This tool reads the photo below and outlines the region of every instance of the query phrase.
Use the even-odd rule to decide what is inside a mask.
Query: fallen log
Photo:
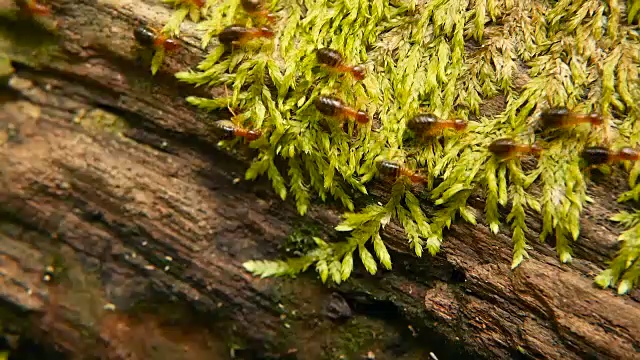
[[[184,51],[167,58],[159,74],[152,78],[137,55],[133,29],[139,21],[164,23],[171,11],[159,3],[74,1],[51,2],[58,25],[56,37],[16,19],[2,23],[0,52],[6,52],[15,67],[0,100],[0,180],[0,292],[3,332],[20,350],[28,337],[72,358],[148,359],[153,358],[327,358],[426,359],[431,351],[440,359],[484,358],[631,359],[640,357],[640,308],[637,290],[626,298],[594,287],[593,278],[615,253],[618,228],[605,220],[622,208],[607,187],[590,183],[589,194],[596,201],[584,211],[580,240],[574,246],[575,262],[561,266],[551,245],[536,242],[541,220],[532,214],[528,221],[531,258],[512,272],[510,237],[491,234],[486,225],[454,224],[438,256],[416,258],[409,253],[402,230],[390,224],[383,235],[391,250],[395,269],[371,277],[359,266],[349,281],[329,289],[310,275],[292,279],[260,279],[249,276],[241,265],[248,260],[280,257],[279,247],[296,232],[310,229],[318,236],[333,239],[341,210],[316,203],[305,218],[297,215],[294,204],[280,200],[265,182],[240,182],[247,165],[245,157],[220,151],[196,111],[185,102],[183,97],[204,91],[182,86],[171,74],[193,66],[203,57],[193,24],[183,24]],[[25,26],[35,35],[23,41]],[[471,205],[483,209],[481,198]]]

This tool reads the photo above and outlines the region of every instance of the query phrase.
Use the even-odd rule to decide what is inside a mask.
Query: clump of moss
[[[617,287],[618,294],[626,294],[637,285],[640,278],[640,210],[631,213],[624,211],[612,217],[610,220],[618,222],[624,226],[626,230],[618,237],[621,242],[621,247],[616,256],[609,264],[609,268],[601,272],[595,279],[596,284],[604,288],[611,287]],[[630,190],[622,194],[617,200],[621,202],[632,201],[637,202],[640,198],[640,184],[636,182],[640,171],[640,163],[636,163],[631,169],[629,179]],[[634,129],[638,124],[630,124],[632,129],[631,136],[636,144],[640,135],[639,129]]]
[[[244,266],[258,276],[294,275],[314,265],[322,280],[345,281],[352,271],[355,250],[369,273],[376,273],[379,264],[390,270],[392,261],[379,232],[392,220],[402,224],[415,255],[421,256],[425,248],[432,254],[439,252],[444,232],[458,217],[475,225],[477,216],[467,202],[471,195],[481,193],[486,197],[485,216],[489,227],[495,234],[504,220],[511,226],[514,247],[512,267],[518,266],[527,256],[525,212],[528,208],[541,214],[543,221],[542,239],[554,235],[560,261],[572,261],[571,242],[579,239],[579,217],[589,198],[576,149],[609,141],[614,147],[639,143],[635,127],[638,117],[640,46],[637,25],[640,2],[633,0],[627,4],[585,0],[555,2],[474,0],[399,1],[365,0],[278,2],[267,4],[279,17],[274,41],[257,41],[244,48],[228,51],[213,39],[224,27],[236,23],[256,25],[239,7],[239,0],[212,1],[196,16],[192,5],[171,0],[179,8],[164,30],[174,35],[188,13],[204,32],[202,47],[212,49],[197,68],[176,74],[179,79],[195,86],[224,86],[232,91],[229,96],[214,99],[190,97],[186,100],[199,108],[212,111],[227,107],[244,110],[239,125],[262,130],[264,136],[250,145],[258,154],[245,175],[248,180],[266,174],[282,199],[293,194],[299,213],[304,215],[312,201],[336,198],[348,210],[337,230],[351,233],[345,242],[330,243],[314,237],[316,247],[300,257],[281,261],[249,261]],[[551,106],[565,106],[577,112],[599,111],[606,119],[604,133],[591,131],[587,125],[568,130],[542,133],[545,150],[534,169],[526,169],[520,160],[498,161],[486,148],[493,139],[509,136],[531,144],[536,136],[530,129],[540,111]],[[396,181],[385,204],[372,204],[355,212],[353,194],[367,192],[366,184],[376,176],[376,162],[381,159],[396,160],[411,168],[423,168],[428,177],[426,192],[416,195],[406,180]],[[332,93],[376,116],[382,125],[377,129],[362,127],[351,137],[355,125],[350,124],[347,132],[318,113],[312,105],[315,97]],[[466,132],[417,145],[405,139],[406,121],[423,110],[441,117],[471,119]],[[313,51],[321,46],[339,50],[349,63],[364,63],[369,73],[362,82],[320,70]],[[627,234],[621,255],[636,264],[638,249],[636,231]],[[500,113],[488,117],[480,111],[482,104],[500,96],[506,104]],[[613,268],[623,260],[615,259],[606,284],[615,283],[622,274]],[[276,160],[288,163],[285,175],[276,166]],[[508,208],[507,219],[500,219],[499,206]],[[221,142],[223,146],[235,146],[239,140]],[[535,183],[542,195],[534,195],[531,186]],[[376,257],[366,248],[371,243]]]

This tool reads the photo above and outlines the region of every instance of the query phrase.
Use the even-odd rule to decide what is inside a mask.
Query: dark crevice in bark
[[[444,360],[449,359],[469,360],[474,359],[481,360],[485,358],[471,351],[467,351],[461,343],[457,342],[453,342],[435,331],[433,327],[437,326],[437,323],[431,327],[416,325],[412,325],[407,322],[403,310],[398,307],[399,305],[393,301],[389,300],[376,299],[372,294],[353,292],[341,293],[355,313],[364,315],[368,317],[377,318],[391,324],[398,329],[400,336],[397,342],[391,342],[386,344],[386,350],[393,354],[401,355],[407,351],[411,346],[420,346],[426,349],[433,349],[437,355],[438,359]],[[433,320],[427,320],[428,323]]]

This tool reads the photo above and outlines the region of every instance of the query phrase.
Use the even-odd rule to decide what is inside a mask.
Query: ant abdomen
[[[340,115],[341,110],[344,106],[344,103],[339,99],[335,97],[329,96],[319,96],[315,99],[314,103],[319,112],[325,115],[334,117]]]
[[[317,59],[321,64],[326,65],[331,67],[335,67],[343,63],[343,58],[341,54],[337,51],[332,49],[327,48],[323,48],[316,51],[316,55]]]
[[[145,26],[140,26],[134,29],[134,36],[135,38],[141,45],[146,46],[153,46],[156,36],[155,32],[149,28]]]
[[[35,0],[16,0],[17,6],[23,11],[31,15],[38,15],[45,16],[50,15],[51,9],[47,6],[39,3]]]

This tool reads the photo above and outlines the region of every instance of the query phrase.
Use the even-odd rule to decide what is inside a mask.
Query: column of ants
[[[543,130],[566,128],[586,123],[596,126],[602,125],[604,121],[601,115],[596,113],[584,114],[575,113],[564,107],[554,107],[541,112],[538,124]],[[422,113],[409,120],[406,126],[421,140],[441,135],[445,130],[464,131],[468,125],[465,121],[457,119],[440,119],[432,114]],[[367,124],[370,119],[366,112],[353,108],[337,97],[329,96],[318,96],[314,102],[316,109],[323,115],[344,121],[352,120],[360,124]],[[621,161],[635,161],[640,159],[640,152],[630,147],[624,147],[616,151],[604,146],[591,146],[583,149],[580,155],[590,167]],[[267,26],[251,28],[236,24],[227,27],[218,34],[219,43],[234,47],[241,46],[254,38],[272,38],[274,34],[273,30]],[[326,68],[335,72],[351,74],[357,82],[365,78],[365,68],[361,65],[351,65],[345,62],[344,57],[338,51],[328,48],[323,48],[316,51],[317,62]],[[530,154],[538,157],[544,150],[537,144],[530,145],[519,143],[511,138],[500,138],[490,143],[488,150],[501,160],[507,160],[519,156]],[[141,45],[163,49],[169,53],[182,47],[177,39],[170,38],[147,26],[140,26],[134,30],[134,36]],[[377,163],[379,172],[384,177],[395,179],[406,177],[414,183],[426,182],[426,177],[415,171],[403,167],[397,162],[382,160]],[[263,134],[258,130],[243,129],[230,120],[219,120],[214,125],[222,138],[244,137],[249,142],[257,139]],[[265,8],[261,0],[241,0],[242,7],[251,16],[273,24],[277,18]],[[50,9],[34,0],[15,0],[22,12],[32,16],[46,16],[50,14]],[[190,0],[194,5],[201,7],[205,5],[205,0]]]
[[[448,130],[463,131],[467,128],[467,122],[459,119],[441,119],[431,113],[421,113],[407,121],[407,128],[414,133],[419,140],[438,137]],[[564,107],[554,107],[541,112],[538,122],[539,127],[545,130],[567,128],[585,123],[600,127],[605,120],[597,113],[583,114],[575,113]],[[352,107],[337,97],[320,95],[315,99],[314,104],[318,112],[341,122],[348,120],[354,121],[359,124],[367,124],[370,120],[369,115],[363,111]],[[628,160],[635,161],[640,159],[640,152],[630,147],[625,147],[617,151],[604,146],[591,146],[583,149],[580,155],[590,167],[615,162]],[[239,47],[256,38],[272,38],[274,34],[273,30],[266,26],[251,28],[236,24],[227,27],[218,34],[219,42],[226,46]],[[317,62],[328,70],[340,73],[350,74],[357,82],[363,80],[366,74],[364,66],[348,64],[341,53],[334,49],[322,48],[316,51]],[[520,143],[511,138],[500,138],[490,144],[487,149],[502,161],[529,154],[539,156],[543,150],[538,144],[531,145]],[[405,177],[414,183],[426,182],[427,178],[418,172],[407,168],[394,161],[382,160],[376,164],[380,175],[391,180]],[[135,30],[134,35],[140,43],[147,46],[162,47],[167,51],[173,51],[179,48],[179,41],[169,38],[143,25]],[[219,120],[214,125],[222,139],[242,137],[249,141],[257,140],[263,134],[258,130],[243,129],[230,120]],[[241,0],[242,7],[251,16],[272,23],[276,22],[276,17],[265,8],[261,0]],[[190,0],[199,7],[204,6],[205,0]],[[33,0],[22,0],[31,5]]]

